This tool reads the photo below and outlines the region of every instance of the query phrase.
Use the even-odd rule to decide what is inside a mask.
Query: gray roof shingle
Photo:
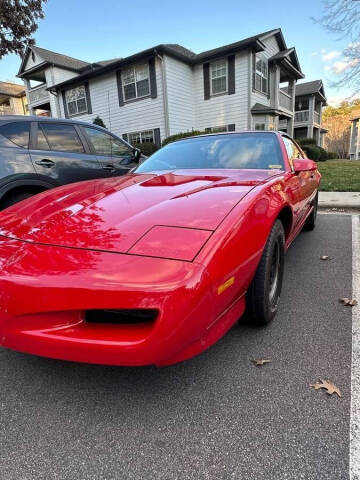
[[[78,71],[87,66],[90,65],[89,63],[72,57],[61,54],[42,48],[35,46],[31,46],[31,48],[34,52],[39,54],[46,62],[53,63],[59,66],[63,66],[63,67]]]

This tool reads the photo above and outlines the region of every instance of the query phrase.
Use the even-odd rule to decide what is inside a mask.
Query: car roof
[[[17,122],[15,121],[21,122],[28,121],[55,122],[66,123],[77,124],[87,126],[91,125],[97,128],[103,129],[103,127],[98,126],[91,123],[77,120],[54,117],[38,116],[32,115],[34,116],[26,115],[2,115],[0,118],[0,124],[3,124],[11,122]],[[109,131],[105,129],[104,129],[104,130]]]
[[[180,141],[189,140],[197,138],[212,136],[234,135],[243,134],[253,133],[260,134],[258,133],[265,134],[269,134],[282,135],[287,136],[286,132],[271,130],[241,130],[243,131],[221,132],[210,132],[205,134],[199,135],[195,135],[187,137],[180,138],[176,140],[176,142]]]

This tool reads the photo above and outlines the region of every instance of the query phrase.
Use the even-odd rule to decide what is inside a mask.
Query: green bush
[[[306,154],[311,160],[318,161],[320,160],[321,153],[319,147],[315,145],[302,145],[302,148]]]
[[[139,148],[142,152],[144,155],[149,156],[153,154],[154,152],[158,150],[158,148],[154,143],[150,142],[145,142],[147,143],[137,143],[133,144],[133,147]]]
[[[320,152],[320,156],[319,161],[326,161],[328,158],[328,152],[323,148],[318,146],[318,148]]]
[[[316,140],[313,138],[297,138],[299,139],[295,139],[297,143],[301,146],[306,145],[315,145],[316,147],[317,143]]]
[[[106,128],[106,126],[100,116],[98,116],[93,120],[93,124],[100,126],[104,128]]]
[[[176,134],[172,135],[168,137],[162,142],[162,146],[164,146],[169,143],[173,142],[180,139],[194,136],[201,135],[209,133],[210,132],[204,131],[194,130],[192,131],[187,132],[183,132]]]
[[[338,159],[339,157],[339,155],[335,152],[328,152],[328,157],[326,158],[331,159]]]

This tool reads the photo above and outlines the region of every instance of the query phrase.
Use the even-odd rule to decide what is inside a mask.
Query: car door
[[[303,171],[289,177],[286,188],[289,195],[293,199],[294,209],[295,224],[301,221],[301,220],[307,212],[312,198],[313,191],[313,187],[311,179],[313,172]],[[282,136],[288,156],[288,158],[291,168],[293,168],[293,160],[296,158],[303,158],[305,157],[290,137]]]
[[[81,132],[76,124],[69,122],[64,122],[40,121],[38,122],[32,122],[31,141],[31,145],[30,154],[37,174],[51,177],[61,184],[65,184],[85,180],[99,178],[104,176],[104,172],[98,159],[91,154],[85,141],[83,141]]]
[[[107,171],[109,176],[118,176],[128,173],[131,169],[137,165],[134,155],[133,148],[114,135],[94,127],[82,127],[83,132],[87,139],[90,147],[94,155],[96,155],[103,168]]]

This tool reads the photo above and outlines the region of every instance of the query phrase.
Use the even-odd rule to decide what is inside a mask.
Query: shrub
[[[331,159],[338,159],[339,157],[339,155],[335,152],[328,152],[328,157],[326,158]]]
[[[315,161],[319,161],[320,159],[321,153],[319,147],[318,147],[315,145],[302,145],[302,148],[309,158]]]
[[[158,147],[152,142],[147,142],[145,143],[137,143],[133,144],[133,147],[139,148],[142,152],[144,155],[149,156],[153,154],[154,152],[158,150]]]
[[[326,161],[328,158],[328,152],[323,148],[318,146],[318,148],[320,152],[320,156],[319,161]]]
[[[316,140],[313,138],[297,138],[299,139],[295,139],[297,143],[301,146],[306,145],[315,145],[316,147],[317,143]]]
[[[210,133],[206,131],[193,130],[193,131],[186,132],[182,132],[177,134],[172,135],[168,137],[162,142],[162,146],[164,146],[167,144],[183,138],[205,134]]]
[[[106,126],[100,116],[98,116],[93,120],[93,124],[100,126],[104,128],[106,128]]]

